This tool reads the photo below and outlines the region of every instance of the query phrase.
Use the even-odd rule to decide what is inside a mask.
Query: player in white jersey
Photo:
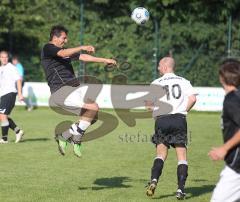
[[[168,150],[171,146],[175,148],[178,161],[177,174],[178,182],[178,186],[176,194],[177,199],[184,199],[185,195],[184,190],[185,184],[188,174],[187,151],[186,147],[187,143],[187,127],[186,116],[188,111],[192,108],[196,101],[196,94],[192,86],[189,81],[185,79],[174,74],[175,66],[175,60],[171,57],[165,57],[160,60],[158,68],[159,72],[163,76],[157,79],[152,82],[153,85],[159,85],[164,88],[166,93],[160,100],[170,105],[172,109],[169,113],[162,114],[161,109],[159,110],[154,100],[150,101],[146,103],[147,108],[153,111],[153,115],[155,120],[155,133],[152,138],[152,142],[156,145],[156,151],[157,155],[153,162],[153,166],[151,172],[151,180],[147,188],[146,194],[149,196],[153,195],[162,172],[163,166],[168,154]]]
[[[4,51],[0,51],[0,60],[1,64],[0,69],[0,117],[2,133],[2,139],[0,139],[0,144],[8,143],[8,131],[10,127],[16,134],[16,138],[15,142],[18,143],[21,139],[24,133],[20,128],[18,128],[14,121],[9,117],[10,114],[15,105],[16,97],[16,96],[18,92],[18,97],[21,101],[24,99],[22,95],[21,78],[17,71],[16,67],[10,63],[8,61],[8,52]]]

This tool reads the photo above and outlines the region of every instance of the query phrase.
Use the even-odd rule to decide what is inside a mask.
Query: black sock
[[[184,192],[185,183],[188,175],[188,165],[184,164],[179,164],[177,168],[178,185],[178,189],[180,189]]]
[[[14,133],[18,133],[20,130],[12,119],[8,117],[9,127],[10,128],[14,131],[16,132]]]
[[[151,180],[156,179],[158,183],[158,181],[160,176],[161,176],[164,163],[164,161],[162,159],[158,158],[157,157],[154,161],[153,166],[151,172]]]
[[[9,126],[4,126],[0,127],[2,128],[2,139],[5,141],[9,140],[8,139],[8,132]]]

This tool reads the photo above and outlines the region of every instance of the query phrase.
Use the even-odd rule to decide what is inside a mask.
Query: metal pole
[[[228,22],[228,42],[227,53],[227,57],[231,57],[231,33],[232,29],[231,31],[232,25],[232,17],[230,14]]]
[[[153,80],[157,78],[158,73],[157,71],[158,67],[159,53],[159,26],[158,21],[154,18],[153,22],[154,26],[155,37],[154,38],[154,52],[153,57],[154,55],[154,60],[153,75],[152,74]]]
[[[201,44],[197,51],[193,56],[189,62],[184,69],[182,75],[183,73],[183,75],[193,67],[193,65],[199,56],[199,55],[203,49],[204,48],[204,44]]]
[[[9,38],[9,42],[8,40],[9,44],[9,53],[12,54],[13,48],[13,34],[12,36],[13,25],[14,23],[13,22],[13,18],[11,15],[10,20],[10,22],[8,26],[9,30],[9,34],[8,32]],[[13,0],[10,0],[10,5],[12,10],[14,6],[14,4]]]
[[[80,0],[80,45],[83,45],[84,43],[84,0]],[[80,61],[79,69],[78,74],[79,77],[85,75],[85,63],[82,61]],[[83,82],[82,80],[81,82]]]

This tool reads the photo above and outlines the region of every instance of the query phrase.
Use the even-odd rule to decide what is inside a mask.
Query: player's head
[[[165,57],[161,59],[159,63],[158,69],[160,73],[161,74],[163,75],[167,73],[173,73],[175,69],[175,62],[173,58],[171,57]]]
[[[0,51],[0,59],[1,65],[6,65],[8,63],[9,59],[9,55],[7,51]]]
[[[51,28],[50,37],[50,41],[55,45],[62,48],[63,47],[66,42],[67,44],[67,37],[68,31],[65,27],[60,25],[56,25]]]
[[[12,56],[12,64],[16,65],[17,64],[19,63],[18,57],[19,56],[16,55]]]
[[[219,72],[219,77],[220,81],[223,86],[233,86],[237,88],[240,86],[240,62],[238,60],[234,59],[227,59],[221,64]]]

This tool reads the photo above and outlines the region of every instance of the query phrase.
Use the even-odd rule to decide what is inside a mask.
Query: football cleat
[[[23,130],[19,130],[18,134],[17,132],[16,134],[16,138],[15,143],[16,143],[20,142],[24,134],[24,131]]]
[[[9,142],[6,140],[0,139],[0,144],[7,144]]]
[[[146,194],[147,196],[152,197],[154,194],[157,184],[157,182],[155,181],[150,182],[152,183],[148,183]]]
[[[179,200],[184,200],[186,195],[187,194],[181,191],[183,190],[179,189],[178,189],[176,193],[176,198]]]
[[[59,139],[59,135],[57,135],[56,134],[55,139],[58,145],[58,149],[61,155],[65,155],[67,146],[67,141],[62,139],[63,138]]]
[[[81,143],[79,144],[74,144],[73,146],[73,150],[75,155],[80,158],[82,156],[81,151]]]

